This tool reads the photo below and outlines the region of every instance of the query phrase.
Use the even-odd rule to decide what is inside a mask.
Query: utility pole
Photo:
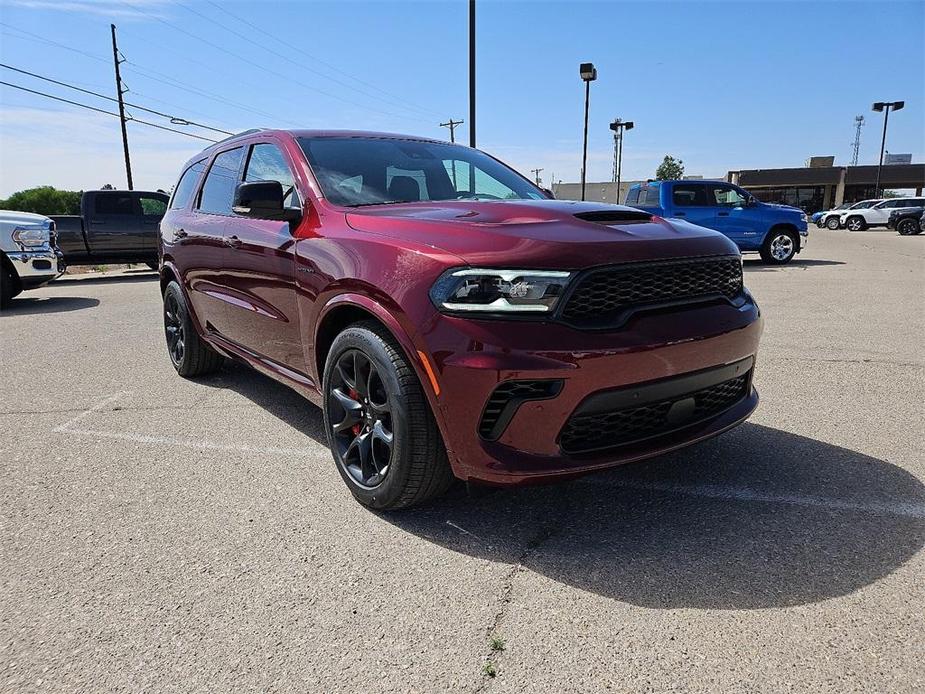
[[[448,122],[438,124],[442,127],[449,127],[451,143],[455,143],[455,127],[465,122],[463,120],[455,121],[451,118]],[[451,161],[452,177],[454,188],[458,190],[457,181],[456,162],[455,158]]]
[[[450,134],[450,139],[451,143],[455,143],[455,127],[466,122],[463,120],[454,121],[451,117],[448,122],[444,123],[439,123],[440,127],[448,127]]]
[[[476,148],[476,56],[475,51],[476,29],[476,11],[475,0],[469,0],[469,147]]]
[[[865,124],[865,117],[862,115],[857,115],[854,120],[855,122],[855,137],[852,146],[852,153],[851,166],[858,166],[861,131],[862,126]]]
[[[133,190],[133,184],[127,134],[125,110],[123,97],[124,91],[120,73],[120,65],[119,52],[117,47],[116,34],[116,26],[111,23],[112,44],[116,84],[124,154],[128,190]]]
[[[620,193],[622,162],[623,138],[625,130],[630,130],[634,128],[634,121],[624,121],[617,117],[609,126],[614,134],[614,164],[613,179],[616,184],[616,201],[619,205],[620,199]]]
[[[537,187],[541,187],[541,180],[539,174],[545,169],[541,168],[537,168],[529,170],[535,175],[535,183]]]

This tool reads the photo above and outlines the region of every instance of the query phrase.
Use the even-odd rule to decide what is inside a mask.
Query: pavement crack
[[[486,629],[486,636],[489,640],[496,635],[500,635],[501,629],[508,614],[513,599],[514,584],[517,577],[525,568],[523,564],[557,533],[558,528],[546,527],[540,529],[527,543],[515,562],[503,577],[498,599],[499,605],[490,625]],[[482,679],[474,691],[476,694],[487,691],[495,677],[492,673],[496,673],[499,660],[504,651],[491,649],[487,655],[483,664]]]

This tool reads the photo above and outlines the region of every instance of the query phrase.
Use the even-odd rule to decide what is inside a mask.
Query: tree
[[[670,155],[666,155],[656,171],[655,176],[656,180],[674,180],[683,178],[684,169],[683,161],[679,159],[677,160]]]
[[[80,206],[81,192],[60,190],[50,186],[42,186],[13,193],[10,197],[4,200],[0,199],[0,209],[4,209],[48,215],[61,215],[80,214]]]

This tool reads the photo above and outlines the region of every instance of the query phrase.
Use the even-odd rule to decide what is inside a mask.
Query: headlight
[[[439,278],[430,291],[431,299],[439,310],[494,313],[551,313],[573,274],[565,271],[521,270],[470,269],[448,270]]]
[[[23,225],[14,229],[12,233],[12,239],[17,243],[24,247],[35,247],[48,245],[50,237],[48,228],[41,225]]]
[[[807,223],[807,216],[804,212],[802,215],[801,213],[801,221],[805,223],[806,221]]]

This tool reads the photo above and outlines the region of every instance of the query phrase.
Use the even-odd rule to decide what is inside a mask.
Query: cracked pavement
[[[763,401],[752,421],[712,441],[655,460],[558,485],[468,493],[462,486],[427,508],[395,514],[369,513],[349,498],[324,443],[320,412],[287,389],[237,364],[201,382],[176,377],[164,349],[157,281],[146,270],[70,279],[22,295],[0,319],[0,424],[0,692],[607,692],[612,691],[911,692],[925,689],[925,580],[925,434],[923,430],[925,237],[901,237],[891,232],[847,233],[812,229],[809,249],[790,267],[771,268],[746,260],[746,278],[767,320],[755,378]],[[505,640],[504,651],[491,651],[491,636]],[[482,672],[490,660],[497,676]]]

